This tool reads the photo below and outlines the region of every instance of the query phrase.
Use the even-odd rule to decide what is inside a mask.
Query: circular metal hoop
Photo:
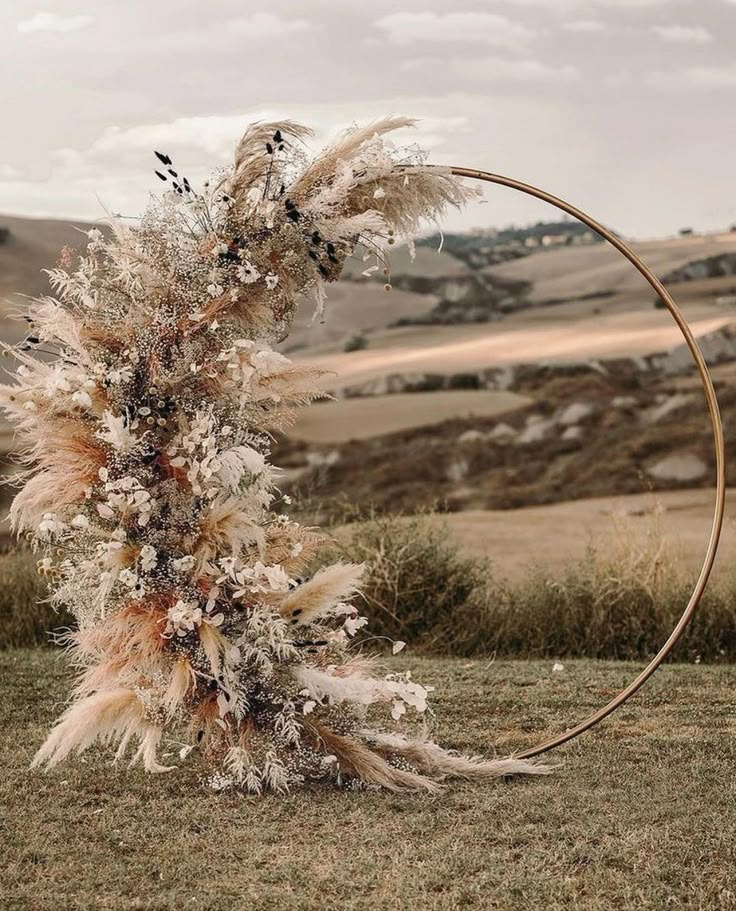
[[[716,467],[716,492],[712,524],[706,553],[693,591],[680,619],[663,645],[647,666],[628,686],[601,708],[570,729],[518,754],[518,758],[530,758],[544,753],[570,741],[591,728],[611,714],[633,696],[654,673],[671,652],[691,620],[702,597],[713,567],[722,528],[725,504],[725,452],[723,430],[718,403],[709,370],[701,350],[686,320],[672,297],[660,280],[631,249],[627,244],[598,222],[571,204],[536,187],[508,177],[480,170],[451,166],[451,173],[457,176],[471,178],[511,188],[546,202],[579,220],[598,234],[616,249],[637,269],[663,302],[680,330],[696,365],[705,395],[713,432]]]

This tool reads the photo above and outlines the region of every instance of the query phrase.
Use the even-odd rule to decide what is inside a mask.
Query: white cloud
[[[528,7],[547,8],[556,12],[567,12],[574,9],[597,7],[607,7],[619,9],[643,9],[663,6],[680,2],[682,0],[504,0],[509,5]],[[736,0],[729,0],[735,4]]]
[[[62,16],[52,12],[40,11],[29,18],[18,22],[16,27],[18,32],[25,33],[48,31],[61,32],[72,32],[87,27],[93,20],[89,15]]]
[[[650,85],[658,89],[679,90],[686,88],[703,89],[736,88],[736,64],[721,66],[710,66],[692,67],[670,72],[656,71],[649,74],[646,81]]]
[[[230,114],[185,117],[127,127],[108,126],[89,145],[77,148],[59,148],[47,154],[49,169],[42,179],[28,179],[9,167],[0,167],[0,192],[5,210],[40,215],[79,217],[101,215],[101,204],[128,215],[141,211],[150,192],[158,192],[160,187],[152,172],[159,165],[153,155],[154,148],[171,155],[177,167],[196,185],[214,168],[231,160],[236,142],[250,122],[292,117],[315,127],[315,136],[309,147],[315,148],[355,121],[355,102],[341,103],[309,103],[277,105]],[[457,113],[452,104],[446,104],[442,113],[437,112],[438,102],[432,99],[420,105],[429,115],[421,118],[415,127],[397,133],[397,142],[434,150],[460,135],[472,132],[474,126],[466,115]],[[420,110],[416,99],[392,98],[363,104],[361,122],[367,122],[391,110],[416,113]]]
[[[435,67],[442,65],[447,71],[472,80],[477,89],[483,91],[485,87],[483,82],[492,81],[495,85],[510,84],[527,84],[544,85],[573,83],[581,77],[577,68],[569,63],[559,66],[547,64],[535,59],[517,59],[511,60],[491,57],[471,58],[462,57],[444,60],[426,59],[420,63]]]
[[[243,132],[244,124],[254,121],[273,119],[274,113],[267,111],[256,111],[248,114],[218,115],[208,115],[177,118],[171,121],[137,125],[125,129],[115,126],[108,126],[84,154],[84,158],[105,155],[123,156],[133,152],[139,160],[140,153],[150,152],[155,148],[167,152],[166,145],[190,149],[198,149],[215,158],[222,159],[232,152],[236,140]],[[63,149],[54,154],[70,164],[79,153],[72,150]]]
[[[460,42],[490,44],[496,46],[521,45],[533,37],[534,32],[523,24],[515,22],[500,14],[479,12],[457,12],[444,14],[431,12],[400,12],[385,16],[376,21],[375,25],[386,33],[390,41],[397,44],[406,45],[422,41]]]
[[[712,42],[713,36],[707,28],[703,27],[695,27],[676,25],[654,25],[651,30],[664,41],[677,44],[687,44],[704,45]]]
[[[622,70],[617,71],[606,74],[603,78],[603,85],[607,88],[618,89],[632,85],[633,81],[633,77],[630,71]]]
[[[605,23],[594,20],[573,20],[563,24],[563,29],[570,32],[579,33],[598,33],[607,31],[608,27]]]
[[[274,14],[265,12],[257,12],[250,16],[231,19],[225,23],[226,30],[251,38],[268,39],[277,39],[287,34],[308,32],[315,29],[315,25],[307,20],[298,18],[282,18]]]

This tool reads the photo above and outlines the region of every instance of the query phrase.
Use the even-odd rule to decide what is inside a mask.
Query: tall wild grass
[[[464,656],[577,657],[644,659],[655,653],[674,627],[688,599],[694,581],[666,549],[656,522],[643,543],[620,527],[616,545],[600,549],[590,548],[585,557],[556,578],[535,567],[520,581],[509,581],[497,575],[490,562],[464,554],[452,543],[438,516],[391,517],[378,515],[350,525],[335,537],[335,552],[328,555],[368,564],[361,611],[370,618],[369,635],[404,640],[423,652]],[[43,600],[47,588],[35,571],[35,556],[23,550],[0,556],[0,648],[48,643],[49,631],[73,625],[72,617],[56,613]],[[674,653],[679,660],[736,661],[736,574],[712,581],[691,625]]]
[[[341,543],[346,558],[365,560],[369,567],[364,593],[372,633],[405,640],[426,651],[469,656],[494,654],[523,657],[576,657],[639,659],[651,657],[672,631],[690,596],[695,580],[666,549],[659,526],[655,521],[643,542],[619,525],[614,547],[590,548],[584,558],[556,577],[531,566],[523,580],[511,582],[496,575],[489,561],[464,555],[450,541],[446,530],[437,517],[421,516],[402,518],[377,516],[351,527]],[[674,653],[680,660],[736,660],[736,575],[712,580],[691,624]]]

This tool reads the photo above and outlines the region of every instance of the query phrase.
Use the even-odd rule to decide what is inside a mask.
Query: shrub
[[[646,541],[638,544],[625,527],[619,529],[618,546],[604,552],[591,547],[583,560],[571,566],[560,578],[552,578],[539,568],[531,568],[522,580],[514,583],[497,577],[488,561],[462,555],[449,540],[445,527],[428,516],[408,518],[380,517],[353,526],[345,545],[345,556],[367,561],[368,569],[364,590],[372,632],[406,640],[422,650],[468,656],[495,654],[519,657],[584,657],[646,660],[659,650],[681,616],[695,581],[681,570],[664,546],[659,527],[655,522]],[[681,659],[736,660],[736,576],[712,580],[692,622],[674,653]]]
[[[356,333],[347,339],[344,344],[344,352],[348,353],[363,350],[368,347],[368,340],[364,333]]]
[[[362,589],[370,622],[370,634],[405,640],[428,651],[444,651],[454,638],[453,629],[459,614],[482,597],[487,584],[489,567],[486,561],[462,555],[448,539],[445,529],[427,514],[403,518],[375,515],[367,521],[353,525],[343,542],[345,559],[366,563],[367,571]]]
[[[73,618],[65,612],[58,612],[43,600],[48,594],[46,581],[36,573],[36,556],[26,548],[0,554],[0,648],[45,644],[50,641],[50,631],[71,625]]]
[[[571,567],[560,579],[553,579],[539,570],[532,570],[520,583],[496,585],[480,611],[464,608],[456,626],[452,649],[461,653],[495,652],[526,657],[559,656],[628,659],[647,659],[656,653],[675,627],[689,599],[694,581],[664,549],[660,532],[655,526],[644,545],[636,544],[634,536],[622,534],[619,546],[605,553],[591,548],[584,559]],[[736,577],[712,580],[694,618],[674,652],[679,659],[736,660]]]

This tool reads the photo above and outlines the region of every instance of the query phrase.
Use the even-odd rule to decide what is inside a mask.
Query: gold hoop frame
[[[504,176],[481,170],[453,166],[449,169],[453,175],[479,180],[507,187],[544,201],[579,220],[602,237],[625,257],[640,273],[663,302],[680,330],[696,365],[705,395],[713,432],[716,467],[716,492],[713,519],[706,553],[693,591],[680,619],[663,645],[647,666],[628,686],[601,708],[573,727],[556,736],[517,754],[518,758],[531,758],[547,752],[570,741],[593,727],[620,707],[643,686],[665,660],[681,637],[692,618],[702,597],[713,567],[722,530],[726,492],[724,435],[718,402],[709,370],[701,350],[686,320],[672,297],[660,280],[631,249],[627,244],[594,219],[571,204],[532,185]]]

